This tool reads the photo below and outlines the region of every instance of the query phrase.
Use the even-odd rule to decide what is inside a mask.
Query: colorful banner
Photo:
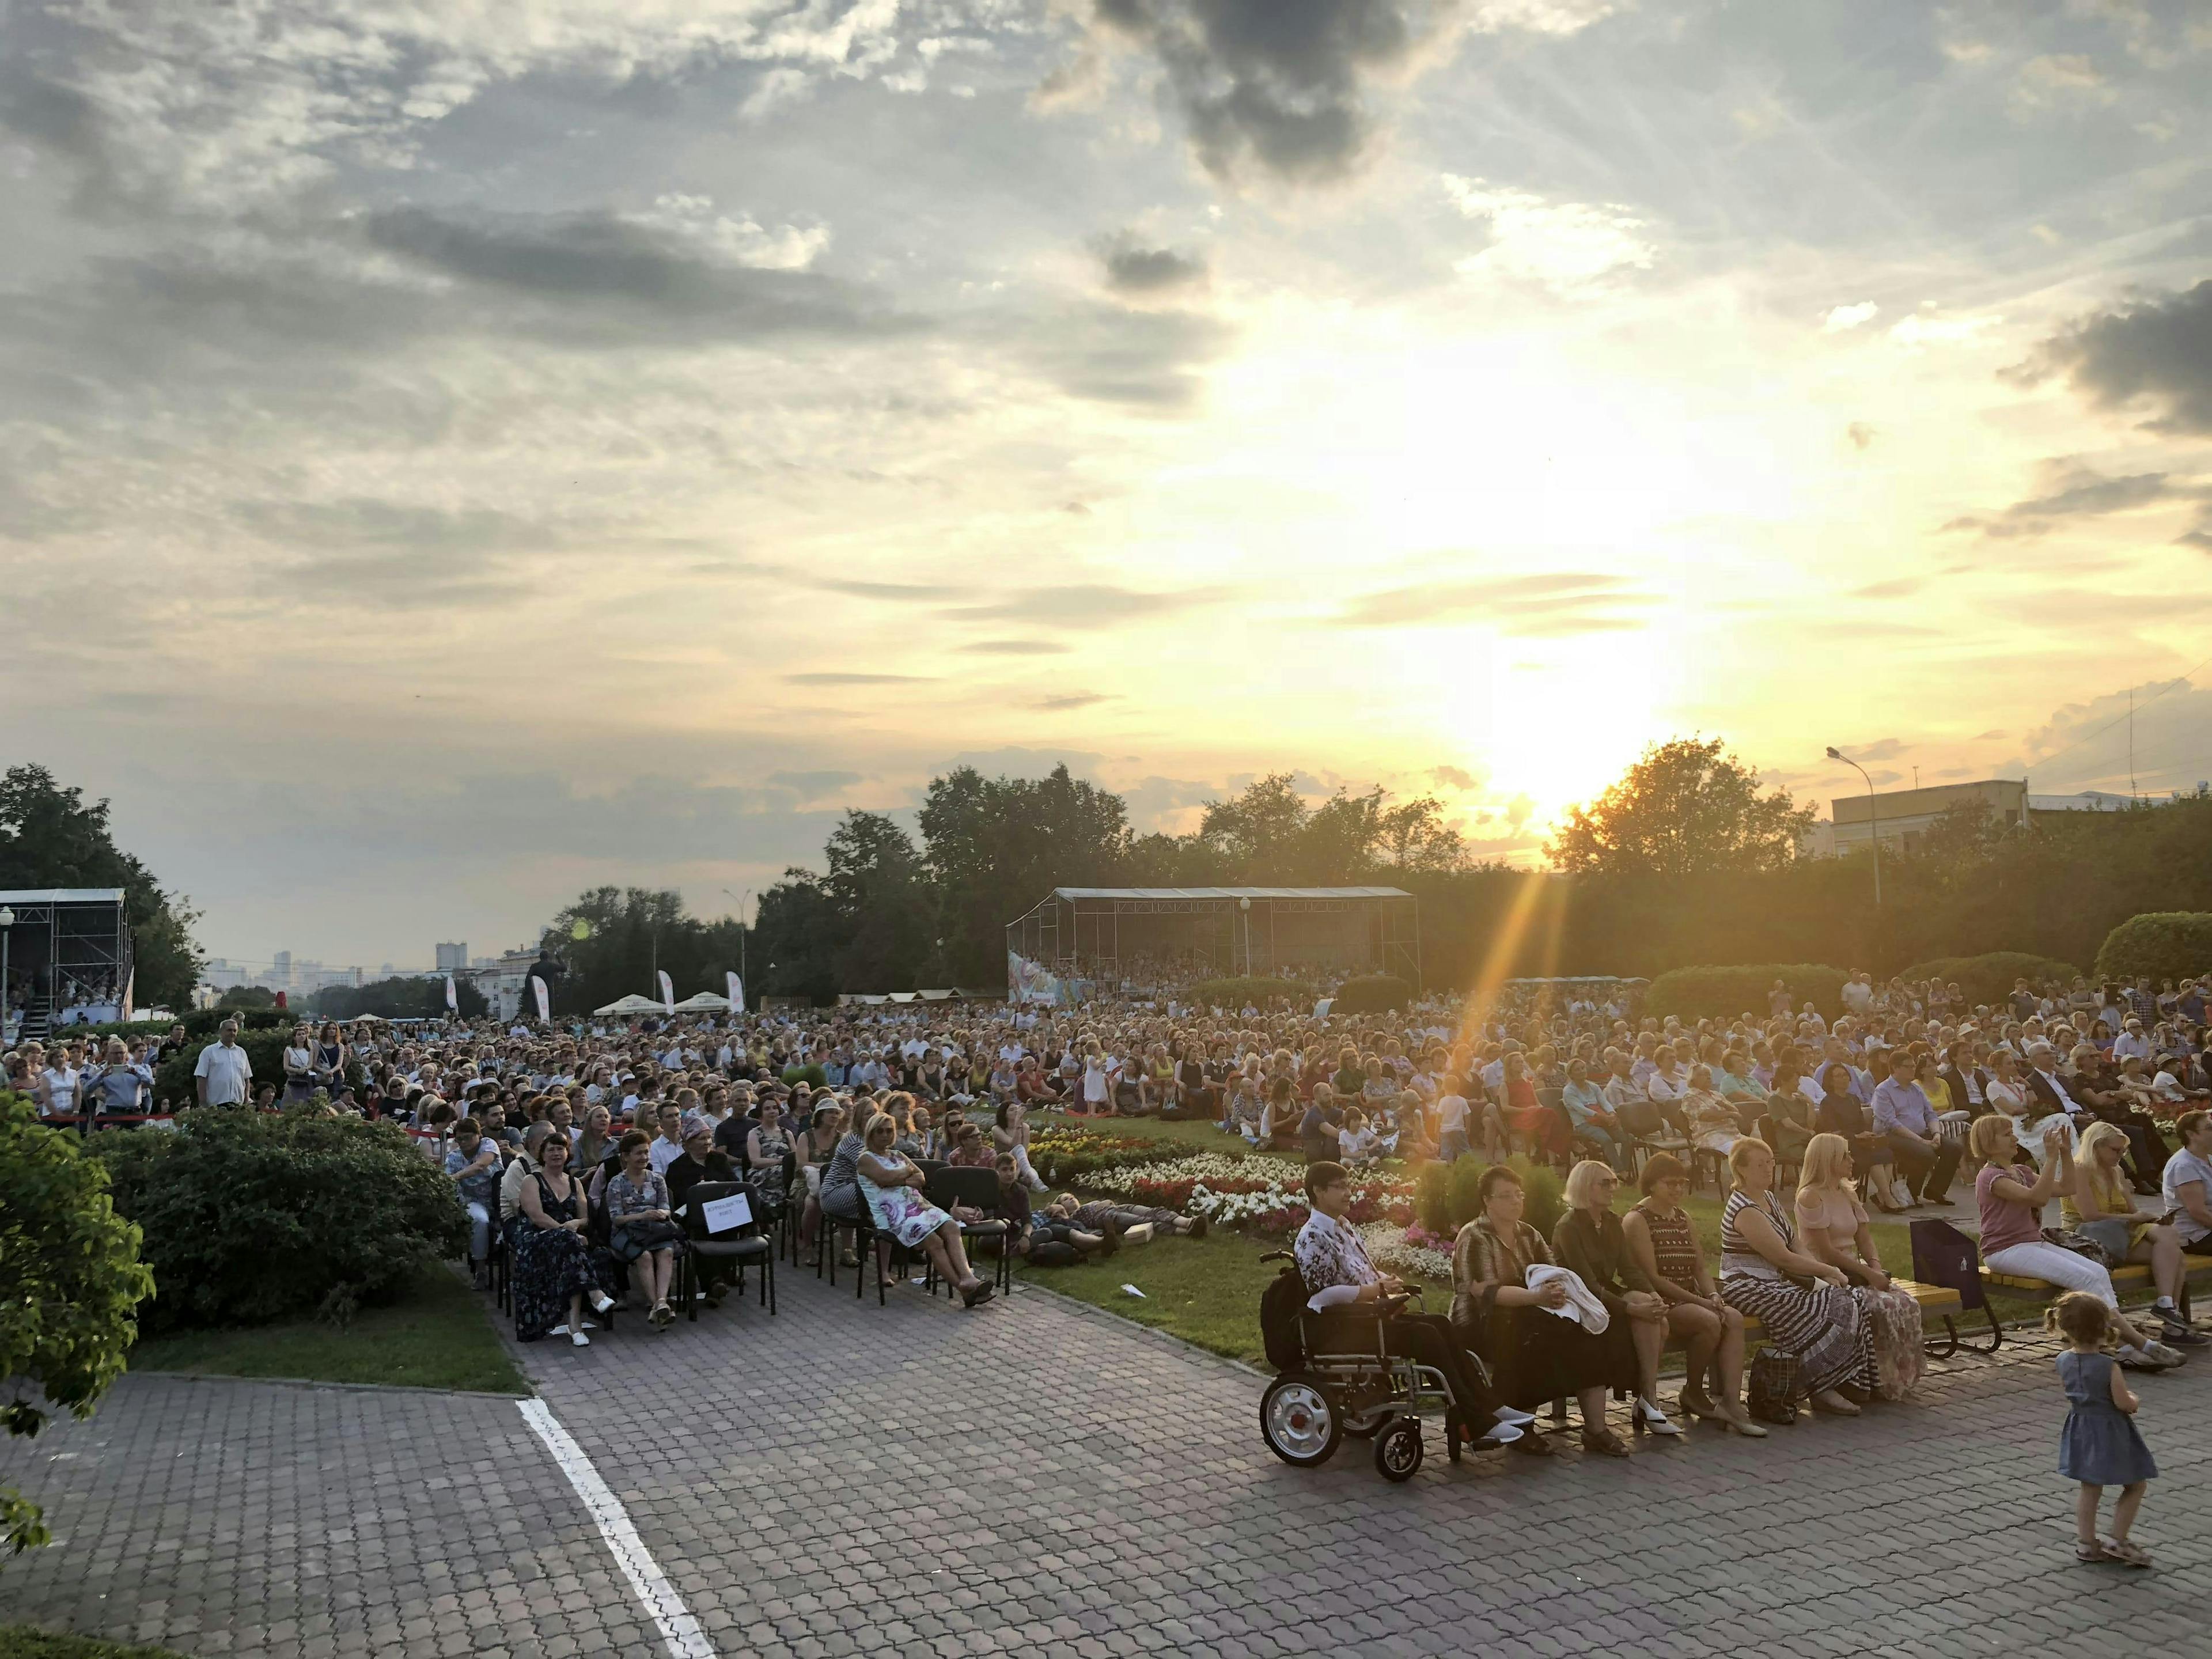
[[[726,974],[727,989],[726,993],[732,1013],[742,1013],[745,1012],[744,994],[742,979],[736,972],[732,971]]]
[[[546,983],[541,976],[532,975],[530,981],[537,1008],[538,1019],[542,1023],[550,1023],[550,995]]]
[[[454,979],[451,972],[445,975],[445,998],[447,1006],[449,1012],[458,1012],[458,994]]]
[[[672,1018],[675,1011],[672,981],[667,970],[659,970],[657,975],[665,1012]]]

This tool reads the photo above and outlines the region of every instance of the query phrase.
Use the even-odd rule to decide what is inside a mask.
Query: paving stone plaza
[[[689,1620],[672,1644],[554,1455],[512,1399],[214,1379],[126,1376],[93,1419],[0,1448],[0,1474],[46,1504],[56,1544],[0,1568],[0,1620],[254,1659],[896,1654],[2204,1654],[2212,1358],[2141,1382],[2143,1431],[2161,1464],[2136,1535],[2158,1559],[2152,1572],[2078,1565],[2070,1556],[2072,1491],[2053,1473],[2063,1403],[2039,1338],[1932,1366],[1919,1401],[1778,1430],[1763,1443],[1698,1430],[1685,1444],[1638,1439],[1630,1462],[1583,1457],[1570,1434],[1548,1462],[1492,1454],[1449,1465],[1433,1431],[1428,1465],[1406,1486],[1384,1483],[1357,1442],[1321,1471],[1291,1470],[1267,1454],[1257,1431],[1258,1375],[1030,1287],[971,1315],[908,1289],[885,1307],[787,1273],[775,1319],[747,1301],[654,1337],[633,1319],[586,1352],[548,1343],[524,1352],[544,1401],[620,1503]]]

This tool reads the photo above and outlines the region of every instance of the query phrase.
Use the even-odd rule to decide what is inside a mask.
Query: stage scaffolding
[[[1394,973],[1417,988],[1421,984],[1418,907],[1413,896],[1395,887],[1240,887],[1116,889],[1059,888],[1006,927],[1010,994],[1018,1000],[1054,1000],[1046,981],[1113,985],[1243,975],[1270,975],[1297,968]]]

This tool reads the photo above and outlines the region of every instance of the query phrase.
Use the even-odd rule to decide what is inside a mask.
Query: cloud
[[[1931,345],[1954,344],[1970,341],[1984,330],[2002,323],[2002,316],[1942,317],[1936,313],[1932,305],[1903,319],[1890,328],[1887,337],[1895,343],[1916,354]]]
[[[1922,590],[1926,585],[1924,579],[1914,578],[1901,578],[1868,585],[1850,591],[1850,598],[1868,600],[1882,600],[1907,597]]]
[[[1892,736],[1863,746],[1844,745],[1845,751],[1853,759],[1863,763],[1888,761],[1911,750],[1914,746]]]
[[[1994,517],[1964,516],[1952,520],[1942,527],[1948,532],[1974,530],[1992,539],[2033,539],[2049,533],[2061,520],[2125,514],[2174,499],[2206,499],[2207,490],[2173,484],[2167,473],[2155,472],[2108,477],[2069,458],[2044,463],[2046,494],[2013,504]]]
[[[1850,331],[1872,319],[1879,312],[1879,305],[1871,301],[1835,307],[1826,313],[1823,324],[1823,332],[1832,333]]]
[[[1064,644],[1045,641],[1022,639],[996,639],[972,642],[956,647],[966,654],[1006,656],[1028,656],[1066,653],[1072,648]]]
[[[810,805],[842,792],[863,780],[863,775],[856,772],[836,770],[779,771],[768,774],[768,782],[791,791],[800,805]]]
[[[1145,246],[1126,230],[1096,245],[1109,289],[1119,294],[1139,296],[1175,292],[1206,285],[1210,272],[1202,255],[1184,253],[1171,248]]]
[[[1338,179],[1354,171],[1372,150],[1377,133],[1370,94],[1382,83],[1403,80],[1448,56],[1464,30],[1569,34],[1611,13],[1613,0],[1493,0],[1468,7],[1418,0],[1093,0],[1093,15],[1102,37],[1146,50],[1165,70],[1164,96],[1181,112],[1200,164],[1216,177],[1235,179],[1255,169],[1280,180],[1306,185]],[[1097,70],[1081,57],[1037,91],[1040,101],[1095,95]]]
[[[816,579],[812,585],[824,590],[858,598],[896,601],[940,597],[949,591],[945,584],[899,582],[826,577]]]
[[[1642,618],[1632,613],[1652,603],[1652,596],[1633,588],[1626,579],[1601,573],[1538,574],[1503,580],[1407,586],[1366,594],[1349,603],[1334,619],[1345,625],[1366,628],[1426,626],[1461,619],[1487,623],[1504,633],[1526,637],[1552,637],[1642,627]]]
[[[823,687],[931,683],[931,677],[885,673],[820,672],[791,674],[783,677],[788,684]]]
[[[357,496],[329,502],[239,501],[229,509],[232,520],[295,556],[284,573],[296,604],[402,610],[508,599],[527,591],[531,582],[517,564],[518,556],[554,550],[568,538],[570,529],[489,509],[453,509]]]
[[[2078,54],[2046,54],[2031,59],[2022,65],[2012,94],[2014,112],[2023,116],[2051,110],[2110,103],[2118,94],[2088,57]]]
[[[657,222],[599,211],[551,216],[479,210],[466,214],[405,206],[370,214],[361,227],[368,246],[441,276],[545,305],[554,311],[553,331],[579,343],[617,343],[646,332],[688,340],[809,334],[874,336],[909,331],[918,325],[866,289],[815,273],[742,264],[708,243]]]
[[[1073,397],[1164,414],[1181,413],[1196,405],[1203,388],[1200,370],[1224,354],[1237,335],[1232,325],[1208,315],[1185,310],[1147,310],[1100,304],[1076,304],[1039,314],[1018,343],[1041,374]],[[1001,318],[994,337],[1004,330]]]
[[[1029,707],[1043,712],[1069,712],[1120,699],[1113,695],[1085,692],[1048,696],[1033,702]]]
[[[1523,190],[1492,186],[1484,179],[1447,173],[1441,178],[1444,188],[1463,216],[1488,223],[1491,246],[1457,262],[1455,269],[1466,276],[1494,276],[1534,282],[1563,294],[1589,289],[1622,270],[1648,269],[1656,261],[1656,249],[1639,234],[1646,224],[1621,205],[1550,200]]]
[[[1479,781],[1474,775],[1462,768],[1449,765],[1441,765],[1430,769],[1428,775],[1437,781],[1463,792],[1473,792],[1480,787]]]
[[[2148,296],[2120,307],[2083,316],[2044,343],[2036,357],[2014,374],[2029,383],[2053,373],[2064,373],[2075,388],[2104,408],[2118,409],[2140,402],[2155,411],[2148,424],[2156,431],[2212,434],[2212,278],[2181,292]]]
[[[949,608],[943,614],[956,620],[1091,623],[1176,612],[1217,603],[1227,596],[1229,590],[1213,587],[1170,591],[1147,591],[1102,584],[1078,584],[1029,590],[989,604]]]
[[[1866,422],[1853,422],[1846,428],[1846,436],[1855,447],[1863,452],[1869,447],[1878,434],[1876,428]]]

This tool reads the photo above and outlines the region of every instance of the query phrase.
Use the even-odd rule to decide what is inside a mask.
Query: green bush
[[[1264,976],[1233,976],[1206,981],[1194,987],[1192,994],[1194,1000],[1206,1006],[1237,1010],[1249,1005],[1266,1011],[1275,998],[1284,998],[1310,1009],[1313,996],[1312,988],[1291,980]]]
[[[123,1370],[137,1330],[133,1314],[155,1285],[152,1275],[140,1259],[140,1231],[116,1212],[105,1169],[86,1154],[81,1136],[40,1126],[29,1100],[0,1092],[0,1377],[30,1384],[45,1401],[82,1419],[90,1415],[98,1400]],[[9,1488],[0,1486],[0,1537],[16,1553],[47,1541],[39,1510]],[[35,1435],[46,1421],[47,1412],[20,1396],[0,1413],[10,1437]]]
[[[1339,991],[1331,1006],[1331,1017],[1376,1013],[1401,1009],[1409,1006],[1414,998],[1412,988],[1404,979],[1390,975],[1373,975],[1349,980]]]
[[[1762,1020],[1767,1017],[1769,993],[1776,978],[1783,980],[1795,1007],[1810,1000],[1826,1018],[1834,1018],[1843,1011],[1839,993],[1849,977],[1847,970],[1815,963],[1765,963],[1738,965],[1684,967],[1664,973],[1653,981],[1645,998],[1644,1012],[1662,1018],[1670,1015],[1686,1019],[1732,1017],[1750,1012]]]
[[[2080,975],[2080,969],[2068,963],[2026,952],[1996,951],[1976,955],[1936,958],[1905,968],[1899,975],[1909,983],[1931,979],[1957,984],[1971,1003],[1998,1004],[2012,991],[2015,981],[2023,977],[2038,988],[2048,979],[2069,981]]]
[[[1429,1233],[1449,1238],[1452,1233],[1450,1183],[1454,1165],[1433,1160],[1421,1165],[1415,1176],[1414,1206],[1416,1219]]]
[[[144,1321],[149,1331],[228,1324],[253,1324],[307,1315],[325,1307],[388,1300],[429,1259],[459,1257],[467,1247],[468,1223],[452,1182],[396,1126],[296,1109],[272,1114],[213,1108],[182,1114],[173,1127],[109,1131],[90,1137],[89,1149],[112,1177],[116,1210],[141,1227],[155,1289]]]
[[[2140,914],[2112,928],[2099,950],[2094,968],[2100,979],[2180,980],[2212,973],[2212,913],[2177,911]]]
[[[1447,1164],[1433,1162],[1423,1167],[1416,1177],[1414,1199],[1415,1219],[1427,1231],[1448,1240],[1480,1213],[1480,1183],[1487,1165],[1470,1152]],[[1534,1164],[1524,1156],[1515,1156],[1510,1164],[1522,1180],[1525,1196],[1523,1218],[1548,1239],[1565,1208],[1563,1177],[1547,1164]]]

